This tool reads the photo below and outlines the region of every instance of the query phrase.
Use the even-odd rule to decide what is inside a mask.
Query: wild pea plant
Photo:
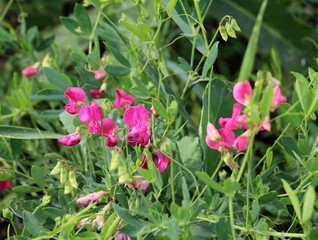
[[[0,128],[3,169],[0,174],[0,190],[9,193],[2,214],[8,222],[8,239],[313,239],[318,238],[316,190],[318,170],[316,124],[318,74],[312,68],[308,68],[308,77],[295,72],[295,90],[289,100],[283,95],[279,79],[266,69],[252,73],[257,43],[267,0],[262,3],[243,61],[237,81],[227,81],[215,75],[213,66],[217,60],[219,43],[235,37],[241,30],[233,16],[224,16],[213,34],[208,33],[204,27],[204,20],[212,2],[195,1],[190,5],[185,1],[154,0],[152,4],[140,1],[123,2],[119,1],[88,0],[74,6],[74,17],[60,17],[61,23],[81,42],[80,46],[69,46],[69,52],[62,52],[48,40],[41,41],[48,45],[35,55],[35,41],[41,39],[39,33],[27,28],[22,20],[21,34],[4,27],[0,32],[5,38],[3,47],[10,48],[10,43],[19,50],[27,49],[29,65],[14,74],[12,91],[5,98],[11,106],[1,118],[4,123]],[[166,60],[166,50],[181,38],[187,38],[191,45],[189,60],[178,56],[179,66],[174,70]],[[193,104],[190,94],[199,86],[204,87],[201,105],[200,125],[193,120],[194,114],[189,112],[189,105]],[[124,13],[116,23],[107,16],[107,9],[131,6],[139,16],[130,20]],[[182,31],[166,45],[162,45],[160,36],[173,20]],[[24,119],[31,120],[31,127],[19,127]],[[267,136],[274,138],[269,144],[260,140]],[[178,75],[186,76],[184,85],[177,80]],[[149,23],[149,15],[153,18],[154,25]],[[44,138],[53,140],[37,141]]]

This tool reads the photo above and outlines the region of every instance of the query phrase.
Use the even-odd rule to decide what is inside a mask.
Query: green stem
[[[208,48],[208,43],[206,35],[206,32],[204,27],[202,18],[200,9],[199,4],[199,0],[194,0],[194,3],[197,14],[200,24],[200,26],[204,40],[207,48]]]
[[[170,175],[171,187],[172,199],[172,203],[175,203],[175,199],[174,184],[174,161],[171,161],[170,168]]]
[[[11,6],[14,0],[10,0],[7,4],[0,17],[0,24],[1,24],[7,12]]]
[[[211,177],[210,179],[212,180],[215,176],[221,167],[223,162],[223,160],[221,157],[218,165]],[[208,187],[206,184],[205,187],[203,189],[192,204],[190,205],[192,206],[199,200],[204,193],[205,191]]]
[[[231,225],[232,235],[232,239],[235,240],[236,240],[235,231],[234,219],[233,206],[233,201],[232,197],[233,196],[229,197],[229,209],[230,219]]]
[[[245,168],[245,166],[247,162],[249,157],[249,153],[252,151],[254,139],[255,133],[254,134],[254,129],[249,128],[251,129],[251,135],[250,140],[247,151],[245,154],[242,165],[241,166],[240,170],[236,179],[237,182],[239,182]]]
[[[107,181],[107,184],[110,189],[111,186],[111,179],[109,174],[108,169],[107,159],[106,152],[104,144],[105,142],[104,138],[103,121],[103,115],[102,113],[101,123],[101,127],[102,143],[103,155],[104,157],[105,169]]]

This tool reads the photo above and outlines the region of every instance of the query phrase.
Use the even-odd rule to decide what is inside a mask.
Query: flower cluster
[[[231,167],[238,168],[239,166],[232,159],[231,149],[236,149],[238,154],[239,153],[247,149],[250,141],[252,128],[257,129],[257,131],[264,131],[262,130],[271,131],[271,126],[269,120],[269,115],[265,117],[263,121],[259,124],[251,123],[250,117],[251,113],[249,109],[252,102],[253,91],[250,84],[247,80],[243,82],[236,83],[233,89],[233,97],[238,103],[234,104],[231,118],[219,118],[219,124],[222,128],[218,130],[213,124],[209,123],[207,125],[207,131],[206,142],[208,146],[221,152],[221,156],[224,157],[225,163]],[[287,101],[286,97],[282,96],[280,88],[278,85],[273,88],[273,96],[271,110],[272,111],[278,108],[279,104]],[[244,128],[246,130],[237,138],[232,130]],[[246,106],[245,114],[241,114],[242,110],[242,106]]]

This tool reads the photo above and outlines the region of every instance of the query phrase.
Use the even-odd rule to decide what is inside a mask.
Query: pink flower
[[[250,141],[250,130],[248,130],[246,131],[235,139],[234,144],[237,149],[237,153],[239,153],[247,149],[248,146]]]
[[[90,94],[96,98],[100,98],[101,96],[101,90],[97,89],[92,89],[91,91],[90,89]]]
[[[81,108],[79,112],[79,117],[81,121],[85,123],[90,122],[97,121],[101,119],[101,115],[102,111],[101,107],[96,103],[95,102],[91,102],[91,105],[88,107],[84,105]]]
[[[65,104],[65,109],[68,113],[73,114],[79,113],[80,107],[84,102],[85,100],[86,95],[84,90],[80,88],[76,87],[71,87],[73,88],[68,88],[66,92],[65,93],[66,97],[69,99],[70,103],[66,105]]]
[[[13,184],[12,181],[0,181],[0,193],[2,191],[6,188],[8,188]]]
[[[115,88],[116,95],[116,99],[114,104],[114,108],[122,108],[123,110],[127,109],[130,105],[131,104],[136,100],[136,97],[133,96],[120,91],[116,89]]]
[[[141,104],[139,104],[137,108],[136,106],[130,107],[125,111],[123,121],[130,127],[136,126],[139,123],[143,123],[147,124],[149,119],[149,113],[145,107]]]
[[[138,190],[137,185],[139,186],[140,191],[144,194],[150,185],[150,182],[146,181],[142,176],[135,176],[135,178],[138,178],[142,180],[132,180],[130,183],[134,189]]]
[[[158,169],[161,174],[164,172],[168,165],[170,165],[171,160],[159,151],[156,151],[153,156],[153,159],[154,163]]]
[[[278,107],[280,103],[284,103],[287,102],[287,98],[284,96],[282,96],[280,87],[279,86],[275,86],[273,90],[274,92],[272,104],[272,108],[271,111],[275,111]]]
[[[84,225],[88,224],[88,219],[90,218],[87,217],[85,218],[84,218],[80,221],[76,227],[79,228],[83,227]]]
[[[58,142],[65,145],[70,146],[72,146],[78,144],[81,140],[81,135],[75,132],[75,133],[70,134],[62,137],[58,139]]]
[[[210,140],[214,142],[218,142],[221,138],[221,136],[219,132],[215,127],[214,125],[209,122],[208,121],[207,128],[207,136],[209,139]]]
[[[132,239],[128,236],[118,231],[118,232],[115,237],[114,240],[130,240]]]
[[[151,135],[151,133],[148,127],[148,125],[142,122],[141,122],[129,129],[127,133],[128,135],[128,143],[133,146],[138,145],[142,145],[140,146],[144,148],[149,142],[149,139]],[[122,139],[123,143],[124,142],[126,141],[126,137],[124,136]]]
[[[119,140],[115,133],[116,126],[113,120],[109,118],[103,118],[103,134],[106,138],[107,137],[106,145],[111,147],[117,145]],[[95,122],[97,121],[92,121],[88,126],[89,131],[93,134],[102,134],[101,121]]]
[[[34,66],[31,66],[27,67],[22,70],[22,74],[26,77],[30,77],[34,75],[38,72],[38,68]]]
[[[100,191],[96,192],[94,192],[87,195],[83,197],[76,200],[76,203],[81,205],[83,206],[87,206],[92,202],[98,202],[98,204],[101,200],[102,195],[105,193],[109,194],[108,192]]]
[[[223,148],[223,146],[227,149],[232,148],[234,143],[235,137],[235,136],[234,132],[228,129],[223,128],[219,130],[215,129],[218,133],[219,133],[220,137],[219,139],[215,139],[219,141],[212,141],[214,140],[210,130],[214,127],[208,126],[213,124],[209,123],[208,123],[207,127],[207,131],[206,142],[209,147],[213,149],[215,149],[221,151],[220,147],[221,148]]]
[[[269,132],[270,130],[271,132],[271,126],[270,122],[269,118],[270,120],[269,114],[264,120],[261,125],[261,128],[258,130],[262,131],[265,130]]]
[[[106,76],[106,72],[102,69],[98,70],[100,71],[91,72],[94,74],[96,80],[103,80]]]
[[[96,230],[96,228],[95,224],[97,223],[98,227],[98,229],[101,229],[103,226],[105,222],[105,220],[104,216],[102,216],[98,215],[92,222],[93,228],[93,230]]]
[[[233,96],[236,101],[241,104],[247,106],[248,104],[249,99],[253,98],[252,97],[252,88],[250,84],[246,79],[245,82],[242,82],[236,83],[233,89]]]

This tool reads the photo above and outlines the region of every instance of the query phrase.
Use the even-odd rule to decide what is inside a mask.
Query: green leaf
[[[63,212],[61,209],[53,207],[44,207],[46,208],[42,208],[42,212],[47,216],[53,220],[55,220],[55,218],[60,217],[62,218],[64,214],[64,210]]]
[[[0,28],[0,43],[3,42],[9,42],[13,40],[14,38],[11,34],[2,28]]]
[[[117,213],[120,217],[123,220],[128,224],[133,226],[139,229],[143,228],[147,223],[137,219],[130,215],[127,211],[128,210],[123,209],[119,206],[117,204],[113,203],[112,205]]]
[[[72,46],[70,47],[71,51],[71,57],[76,61],[80,62],[87,63],[87,57],[83,51],[82,51],[78,48],[74,46]]]
[[[310,220],[313,213],[315,200],[316,194],[314,189],[312,185],[309,185],[309,186],[304,196],[304,199],[302,211],[302,223],[305,223]]]
[[[190,201],[190,196],[188,188],[186,181],[184,177],[182,177],[182,193],[183,197],[182,204],[184,207],[189,207]]]
[[[155,111],[156,112],[160,115],[159,116],[167,120],[169,120],[170,119],[168,114],[162,103],[157,99],[153,98],[155,99],[152,99],[152,104]]]
[[[137,23],[139,24],[133,24],[125,22],[127,21],[121,20],[119,22],[124,25],[126,29],[127,29],[133,33],[140,39],[144,42],[148,40],[149,36],[149,28],[145,23],[141,22]]]
[[[296,81],[294,85],[294,87],[297,93],[298,97],[298,98],[305,113],[307,115],[309,114],[309,110],[312,103],[312,95],[309,88],[309,84],[307,80],[301,75],[297,73],[292,72],[292,74],[296,77]]]
[[[109,239],[105,237],[107,233],[112,230],[111,228],[113,227],[114,228],[112,232],[109,233],[109,235],[112,235],[115,230],[117,226],[116,225],[115,227],[113,223],[116,216],[116,213],[112,213],[108,218],[104,224],[101,231],[101,239]],[[109,236],[107,236],[109,237],[111,236]]]
[[[218,53],[218,46],[219,42],[218,41],[214,43],[211,48],[208,56],[204,64],[202,72],[202,76],[205,77],[206,77],[209,70],[210,70],[214,63],[217,57]]]
[[[286,103],[281,103],[278,109],[281,114],[286,121],[290,123],[293,127],[298,128],[301,124],[303,120],[302,113],[301,115],[301,110],[299,105],[298,103],[298,107],[294,105],[292,107],[290,104]]]
[[[260,103],[260,107],[261,119],[264,120],[269,114],[270,110],[272,106],[272,102],[274,94],[273,90],[273,86],[272,85],[268,85],[265,89]]]
[[[73,236],[72,239],[75,240],[87,239],[91,240],[96,239],[100,239],[100,238],[99,234],[98,234],[94,232],[82,232],[80,233],[79,233]]]
[[[243,82],[246,78],[247,80],[252,72],[254,64],[254,59],[255,59],[258,42],[259,37],[261,28],[261,26],[264,14],[267,4],[268,0],[264,0],[261,6],[252,31],[251,36],[249,40],[247,48],[245,52],[244,56],[240,70],[238,80],[236,81],[241,82]]]
[[[260,207],[257,199],[255,200],[254,200],[252,204],[251,217],[252,222],[255,224],[258,220],[260,212]]]
[[[66,89],[71,87],[71,85],[67,79],[60,73],[55,70],[56,69],[46,67],[44,68],[43,69],[44,73],[48,81],[52,83],[55,86],[61,90],[65,91]]]
[[[179,239],[178,238],[178,232],[179,232],[178,228],[178,224],[176,220],[175,219],[171,219],[168,224],[168,235],[171,240]]]
[[[74,30],[76,29],[79,27],[79,23],[72,19],[68,17],[60,17],[60,20],[65,27],[72,33],[78,36],[80,36],[82,35]]]
[[[171,16],[171,14],[173,10],[174,9],[176,4],[178,1],[179,0],[170,0],[167,6],[167,9],[166,9],[169,16],[170,18]]]
[[[35,182],[39,187],[43,189],[45,186],[46,182],[43,170],[38,166],[32,166],[31,171],[31,175]]]
[[[30,186],[26,186],[22,185],[24,186],[20,185],[22,186],[17,186],[12,189],[13,191],[21,193],[29,193],[42,191],[43,189],[38,187]]]
[[[260,204],[264,204],[270,202],[276,198],[277,196],[277,192],[275,191],[270,191],[272,192],[268,192],[259,196],[258,200]]]
[[[88,62],[90,65],[91,67],[92,65],[93,69],[98,70],[100,67],[100,60],[99,58],[95,52],[92,52],[87,56]]]
[[[318,159],[313,157],[311,158],[310,158],[306,161],[305,165],[307,170],[311,172],[314,172],[318,170]]]
[[[181,64],[179,64],[181,68],[188,72],[192,71],[192,67],[191,66],[184,58],[180,57],[178,57],[178,59],[180,63]]]
[[[16,126],[0,125],[0,136],[7,138],[24,139],[57,139],[63,136],[63,135],[55,133],[48,132],[46,131],[42,131],[38,129],[34,129]]]
[[[100,21],[100,23],[104,29],[98,28],[95,30],[95,34],[103,40],[108,42],[117,43],[121,41],[121,39],[118,34],[114,29],[113,27],[112,27],[108,24],[106,22]]]
[[[239,183],[235,181],[235,179],[231,177],[227,178],[224,182],[224,190],[225,194],[233,197],[236,191],[240,189],[241,187]]]
[[[200,180],[211,188],[222,193],[226,193],[225,192],[222,186],[220,185],[208,176],[207,173],[203,172],[195,172],[198,177]]]
[[[77,67],[76,70],[80,76],[81,80],[82,80],[86,83],[92,85],[94,87],[99,88],[100,86],[100,81],[96,81],[96,79],[95,79],[93,74],[85,69],[84,67]]]
[[[37,219],[31,212],[24,210],[23,213],[23,221],[25,225],[26,228],[31,235],[36,235],[40,233],[42,229],[41,230],[41,226],[38,220]]]
[[[90,35],[92,30],[92,27],[90,19],[84,7],[80,4],[76,3],[75,9],[74,10],[74,14],[82,30],[86,35]]]
[[[59,118],[63,125],[66,129],[68,133],[74,133],[76,129],[76,128],[73,124],[74,118],[75,116],[68,113],[69,112],[63,111],[59,116]]]
[[[63,91],[54,89],[43,89],[36,93],[35,97],[33,98],[38,99],[49,101],[66,101],[67,99]]]
[[[216,222],[216,227],[217,239],[220,240],[231,240],[232,238],[231,226],[230,222],[227,218],[221,217],[217,223]]]
[[[122,66],[109,64],[105,67],[105,71],[110,74],[114,76],[125,76],[130,74],[130,69],[127,68]]]
[[[120,63],[128,68],[130,68],[130,64],[128,60],[115,48],[109,45],[107,45],[108,48],[114,56]]]
[[[299,221],[300,222],[302,222],[301,215],[300,205],[299,200],[297,196],[286,181],[282,179],[281,179],[283,183],[283,186],[293,206]]]

